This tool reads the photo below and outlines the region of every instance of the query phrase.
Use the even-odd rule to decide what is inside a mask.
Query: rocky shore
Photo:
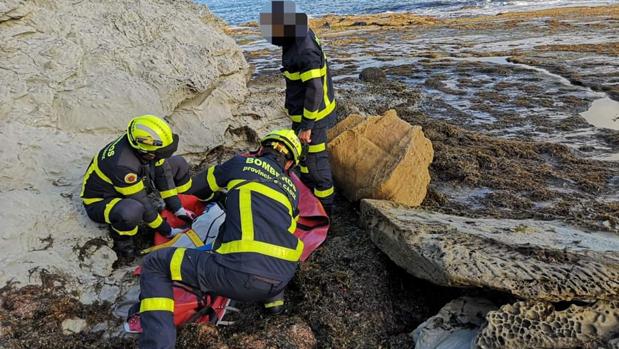
[[[380,115],[391,108],[412,125],[420,125],[434,150],[428,194],[418,211],[379,201],[350,202],[340,196],[328,241],[300,269],[287,294],[287,310],[283,316],[267,317],[255,305],[244,305],[230,327],[186,326],[180,330],[178,348],[319,348],[432,347],[445,340],[467,340],[480,348],[616,348],[619,344],[619,138],[619,6],[557,9],[466,18],[440,19],[404,14],[346,17],[326,16],[312,22],[324,43],[336,77],[339,119],[351,114]],[[123,129],[124,121],[144,111],[166,116],[183,139],[181,150],[200,169],[236,151],[248,149],[268,128],[286,125],[277,50],[260,40],[255,27],[228,28],[205,8],[186,1],[160,0],[145,2],[14,0],[0,6],[0,133],[6,142],[0,156],[0,198],[5,226],[0,242],[4,267],[0,272],[0,348],[119,348],[135,346],[135,338],[121,333],[117,305],[137,289],[132,266],[119,267],[104,229],[88,221],[79,205],[80,177],[94,151]]]

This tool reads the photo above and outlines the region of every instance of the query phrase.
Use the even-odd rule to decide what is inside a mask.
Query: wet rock
[[[433,349],[437,348],[450,349],[461,349],[470,348],[474,342],[476,337],[485,321],[485,315],[490,311],[498,308],[493,303],[485,299],[468,297],[463,297],[448,303],[440,310],[438,314],[430,318],[416,328],[411,334],[415,341],[415,349]]]
[[[565,310],[556,309],[552,304],[540,302],[518,302],[512,305],[504,305],[498,310],[489,312],[486,317],[488,324],[481,332],[476,341],[477,347],[481,349],[492,348],[522,348],[526,347],[545,348],[596,348],[618,334],[619,324],[619,302],[615,301],[608,302],[600,301],[592,305],[571,305]]]
[[[96,294],[102,280],[110,274],[115,257],[108,247],[82,249],[91,239],[108,240],[107,233],[87,218],[79,198],[82,176],[93,154],[125,129],[128,120],[133,116],[150,113],[166,117],[181,138],[179,153],[199,154],[226,142],[226,132],[235,118],[234,113],[247,94],[246,79],[248,66],[238,46],[222,30],[221,23],[208,13],[207,8],[188,1],[155,0],[146,2],[88,1],[11,1],[0,5],[0,125],[3,149],[0,153],[0,198],[4,226],[0,260],[4,266],[0,272],[0,285],[12,280],[20,286],[42,283],[41,273],[67,276],[67,287],[80,293]]]
[[[79,318],[73,318],[71,319],[67,319],[62,322],[61,326],[64,334],[66,335],[78,333],[82,332],[86,327],[87,326],[87,322],[83,319]]]
[[[330,131],[330,141],[328,147],[330,154],[333,173],[341,191],[350,199],[354,201],[364,198],[386,199],[411,206],[418,206],[425,197],[430,178],[428,169],[434,154],[431,142],[425,136],[420,126],[412,126],[398,117],[394,110],[386,112],[383,116],[365,118],[358,115],[352,115],[339,123]]]
[[[386,80],[386,74],[379,68],[374,67],[370,67],[370,68],[363,69],[359,75],[359,79],[365,82],[378,83],[382,82]]]
[[[444,286],[486,287],[504,291],[523,298],[552,301],[588,301],[616,299],[619,294],[619,236],[612,234],[583,231],[556,221],[468,218],[403,207],[387,201],[363,200],[361,206],[363,223],[368,229],[375,244],[396,263],[415,276]]]

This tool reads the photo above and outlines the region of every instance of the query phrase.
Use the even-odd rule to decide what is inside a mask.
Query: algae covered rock
[[[330,131],[328,149],[330,153],[333,175],[338,184],[338,188],[345,196],[354,201],[366,198],[389,200],[410,206],[418,206],[424,200],[430,180],[429,169],[434,154],[431,142],[425,137],[420,126],[412,126],[399,118],[393,109],[381,116],[364,117],[353,114],[339,123]]]
[[[363,200],[361,206],[363,224],[367,227],[374,243],[396,263],[413,275],[440,285],[466,287],[485,287],[507,292],[522,298],[550,301],[589,301],[618,299],[619,291],[619,236],[604,233],[586,232],[557,221],[549,221],[467,218],[405,207],[387,201]]]

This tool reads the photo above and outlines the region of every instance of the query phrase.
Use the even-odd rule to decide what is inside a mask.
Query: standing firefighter
[[[278,298],[294,275],[303,250],[303,243],[293,234],[296,228],[298,196],[296,187],[288,175],[288,171],[298,163],[302,147],[294,131],[289,129],[270,132],[261,142],[262,146],[257,156],[245,157],[237,156],[220,165],[214,166],[194,176],[192,192],[201,199],[208,200],[218,191],[227,190],[226,202],[226,217],[212,252],[181,248],[167,248],[156,251],[145,257],[140,280],[141,293],[138,313],[131,316],[126,324],[128,331],[141,324],[140,348],[157,349],[169,349],[175,347],[176,331],[173,321],[173,281],[180,282],[205,292],[211,292],[240,301],[267,301]],[[280,300],[270,302],[276,305],[284,302]]]
[[[180,218],[190,221],[195,215],[183,208],[177,195],[190,189],[192,184],[187,163],[183,157],[171,155],[177,150],[179,139],[164,120],[152,115],[143,115],[130,120],[126,133],[100,150],[91,162],[84,176],[81,197],[88,216],[95,222],[109,224],[111,233],[115,243],[115,249],[121,256],[130,257],[134,255],[135,249],[133,238],[138,232],[138,226],[143,223],[155,230],[167,235],[175,235],[179,230],[172,229],[160,215],[147,194],[147,187],[154,183],[169,210],[173,212]]]
[[[293,129],[297,132],[302,143],[307,144],[307,153],[300,166],[301,180],[313,189],[315,195],[321,202],[327,212],[331,214],[334,198],[334,189],[328,154],[326,150],[327,132],[335,120],[334,112],[336,104],[331,76],[326,57],[314,32],[308,28],[308,21],[306,13],[297,13],[294,1],[272,1],[268,10],[260,14],[260,25],[263,36],[271,43],[283,47],[282,70],[286,83],[285,109],[293,122]]]

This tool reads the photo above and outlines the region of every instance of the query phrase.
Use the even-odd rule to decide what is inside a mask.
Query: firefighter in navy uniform
[[[81,197],[88,216],[95,222],[109,224],[112,237],[115,242],[115,249],[120,256],[133,257],[135,250],[133,238],[138,232],[138,225],[145,223],[151,228],[169,236],[176,234],[181,230],[171,228],[165,220],[160,216],[156,207],[147,196],[147,188],[152,182],[158,190],[168,209],[184,220],[191,221],[195,215],[182,207],[177,194],[188,191],[191,187],[191,179],[187,162],[181,156],[172,156],[178,146],[178,136],[172,133],[170,126],[162,119],[152,115],[143,115],[130,120],[126,133],[104,147],[92,160],[84,176]]]
[[[314,195],[320,200],[329,215],[332,211],[334,199],[334,190],[328,152],[326,151],[327,131],[335,121],[335,109],[336,105],[331,74],[326,57],[322,49],[320,42],[312,30],[308,28],[307,14],[297,12],[293,1],[271,1],[269,11],[260,14],[261,31],[266,39],[273,44],[282,47],[282,71],[286,81],[285,104],[286,112],[292,120],[292,126],[299,136],[301,142],[307,145],[306,155],[300,166],[301,178],[303,182],[313,189]]]
[[[298,197],[297,189],[287,173],[298,162],[303,147],[292,129],[271,132],[262,139],[258,155],[250,157],[236,156],[221,165],[214,166],[193,177],[193,194],[208,201],[218,191],[227,190],[225,205],[226,217],[212,252],[181,248],[166,248],[147,255],[144,260],[140,281],[141,290],[139,312],[128,319],[125,327],[130,333],[133,324],[141,324],[140,348],[157,349],[169,349],[175,347],[176,329],[173,322],[174,304],[172,282],[177,281],[206,292],[213,292],[239,301],[252,302],[262,302],[280,295],[296,271],[303,249],[303,243],[293,234],[296,228]]]

